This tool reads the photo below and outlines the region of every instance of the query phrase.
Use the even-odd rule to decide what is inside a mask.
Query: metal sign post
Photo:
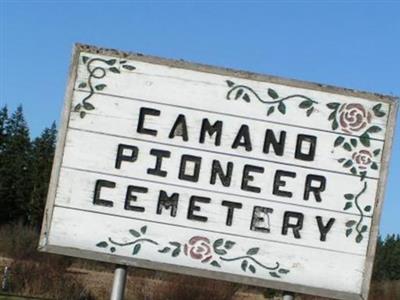
[[[115,269],[111,296],[109,300],[123,300],[124,298],[124,293],[126,280],[127,272],[127,266],[121,265],[117,265]]]
[[[294,300],[295,298],[294,293],[290,292],[283,292],[283,300]]]

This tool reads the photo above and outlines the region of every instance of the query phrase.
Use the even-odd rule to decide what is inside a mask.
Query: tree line
[[[55,123],[44,129],[38,137],[31,139],[29,128],[24,116],[22,106],[18,107],[14,112],[10,113],[5,105],[0,110],[0,226],[4,224],[20,223],[36,228],[39,232],[43,216],[55,147],[57,132]],[[377,247],[373,277],[374,280],[400,280],[400,235],[389,235],[385,238],[379,237]]]

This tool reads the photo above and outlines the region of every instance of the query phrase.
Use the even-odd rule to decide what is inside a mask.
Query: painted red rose
[[[351,103],[349,104],[344,104],[339,110],[339,123],[342,130],[347,133],[356,132],[360,131],[366,127],[371,121],[371,113],[360,104],[356,103]]]
[[[372,162],[372,153],[367,150],[361,150],[357,152],[355,152],[353,153],[352,158],[357,164],[360,170],[361,169],[366,169]]]
[[[212,258],[212,248],[210,244],[210,240],[208,238],[199,236],[193,236],[189,241],[189,242],[184,245],[184,255],[189,256],[194,259],[199,260],[204,263],[210,261]]]

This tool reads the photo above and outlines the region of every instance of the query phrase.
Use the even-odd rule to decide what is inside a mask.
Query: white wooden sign
[[[370,280],[396,110],[395,98],[266,76],[77,45],[74,52],[62,123],[39,248],[45,251],[117,263],[221,279],[343,299],[366,299]]]

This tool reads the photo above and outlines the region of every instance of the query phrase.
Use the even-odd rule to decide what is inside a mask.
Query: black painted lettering
[[[294,178],[296,177],[296,173],[287,171],[279,170],[277,170],[275,174],[274,181],[273,190],[273,194],[278,196],[287,197],[292,197],[292,192],[286,191],[281,190],[280,187],[282,187],[286,186],[286,181],[283,181],[281,178],[285,176],[287,177]]]
[[[153,129],[145,128],[144,125],[145,121],[145,117],[148,115],[155,116],[160,116],[160,112],[159,110],[150,108],[142,107],[140,110],[138,123],[137,130],[138,133],[150,135],[155,136],[157,135],[157,131]]]
[[[197,182],[199,178],[200,169],[201,165],[201,157],[194,156],[190,155],[182,155],[181,160],[181,162],[179,172],[179,179],[193,182]],[[192,174],[188,174],[186,173],[187,169],[187,164],[189,163],[193,164],[193,172]]]
[[[156,164],[154,168],[149,168],[147,169],[147,173],[153,175],[162,177],[166,177],[167,175],[167,171],[161,169],[162,161],[163,158],[169,158],[171,154],[171,152],[169,151],[160,150],[156,149],[151,149],[150,154],[156,156]]]
[[[221,144],[222,127],[223,125],[222,121],[216,121],[212,126],[209,121],[206,117],[202,122],[202,126],[201,129],[199,142],[204,144],[205,140],[206,132],[211,137],[215,134],[216,134],[215,141],[215,145],[218,146]]]
[[[169,134],[169,138],[171,139],[175,137],[176,136],[182,137],[183,141],[188,141],[188,134],[186,120],[185,115],[181,114],[177,117],[177,118]]]
[[[138,147],[129,145],[121,144],[119,144],[118,147],[116,159],[115,166],[116,169],[120,169],[122,161],[133,162],[137,160],[138,155],[139,151]],[[129,154],[125,153],[129,151]]]
[[[165,191],[161,190],[160,190],[157,207],[157,214],[161,214],[163,208],[166,209],[170,209],[170,213],[171,217],[176,217],[177,211],[177,207],[179,198],[179,194],[177,193],[173,193],[170,197]]]
[[[286,132],[281,130],[280,134],[279,141],[277,139],[273,131],[269,129],[267,129],[265,134],[265,138],[264,143],[263,152],[268,154],[270,150],[270,148],[271,144],[276,155],[281,156],[283,156],[286,136]]]
[[[227,201],[223,200],[225,201],[222,201],[222,206],[224,206],[228,207],[226,222],[227,227],[228,226],[231,226],[233,222],[233,219],[234,209],[241,209],[242,207],[242,203]]]
[[[320,233],[320,241],[326,241],[326,236],[327,234],[330,230],[335,221],[335,218],[330,218],[326,225],[323,224],[323,221],[321,216],[316,216],[316,218],[318,226]]]
[[[305,184],[304,195],[304,200],[308,200],[310,196],[310,193],[313,193],[316,201],[321,203],[322,199],[321,196],[321,192],[325,191],[326,185],[326,178],[323,176],[315,175],[309,174],[311,175],[307,175]],[[313,186],[313,182],[317,182],[319,186]]]
[[[249,128],[247,125],[242,125],[239,130],[232,145],[232,148],[235,149],[239,147],[240,146],[245,147],[246,152],[247,151],[251,151],[252,150],[252,146],[250,137]]]
[[[317,138],[314,136],[299,134],[297,137],[296,149],[295,154],[295,158],[298,159],[306,161],[312,161],[314,160],[315,152],[316,148]],[[306,153],[304,149],[303,150],[304,144],[309,145],[307,146],[308,150]]]
[[[241,189],[244,190],[256,193],[260,193],[261,191],[262,190],[258,187],[249,185],[249,182],[251,182],[254,180],[254,176],[250,175],[250,172],[260,173],[264,173],[264,169],[265,168],[252,165],[245,165],[243,169],[243,174],[242,178]]]
[[[297,239],[301,239],[300,231],[303,227],[304,215],[301,213],[296,212],[286,211],[284,215],[283,225],[282,230],[282,235],[287,235],[288,233],[288,229],[292,229],[294,237]],[[297,220],[293,223],[290,222],[290,219],[295,219]]]
[[[210,183],[214,185],[216,182],[217,175],[220,180],[223,186],[228,187],[230,186],[233,168],[233,163],[228,161],[225,173],[221,166],[220,161],[216,160],[213,160],[211,172]]]
[[[250,229],[253,231],[257,231],[266,233],[270,233],[271,229],[270,222],[270,215],[268,215],[273,213],[273,209],[268,207],[266,207],[254,206],[252,218],[251,225]]]
[[[144,207],[136,206],[131,205],[131,201],[136,202],[137,200],[137,196],[133,195],[134,192],[139,193],[147,193],[148,191],[148,189],[144,187],[130,185],[127,187],[127,191],[125,199],[124,209],[127,210],[140,212],[144,212],[145,210],[145,208]]]
[[[94,195],[93,200],[93,204],[95,205],[99,205],[109,207],[113,207],[113,202],[109,200],[105,200],[100,198],[101,189],[104,187],[105,188],[110,188],[114,189],[116,185],[116,183],[111,181],[104,180],[100,180],[100,179],[96,181]]]
[[[198,206],[197,207],[196,202],[203,203],[210,203],[211,201],[211,199],[206,197],[195,196],[191,196],[189,204],[187,219],[192,220],[203,222],[207,222],[208,218],[205,216],[198,215],[194,214],[194,212],[198,212],[201,210],[200,206]]]

